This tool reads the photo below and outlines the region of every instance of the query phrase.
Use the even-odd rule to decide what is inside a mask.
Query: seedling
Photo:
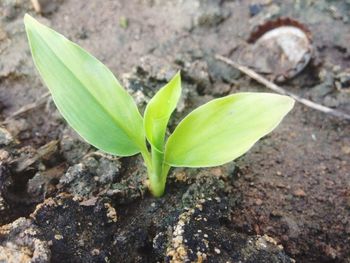
[[[142,117],[133,99],[120,84],[109,69],[98,60],[80,47],[53,30],[41,24],[29,15],[25,15],[24,22],[34,62],[43,80],[51,92],[54,101],[58,109],[71,127],[86,141],[102,151],[119,156],[129,156],[141,153],[147,168],[151,193],[158,197],[163,195],[167,177],[170,167],[207,167],[218,166],[231,161],[247,152],[259,139],[273,130],[293,107],[295,101],[289,97],[266,93],[239,93],[213,100],[199,107],[186,116],[166,140],[166,129],[170,116],[175,109],[181,94],[181,80],[179,72],[165,86],[158,91],[148,104]]]

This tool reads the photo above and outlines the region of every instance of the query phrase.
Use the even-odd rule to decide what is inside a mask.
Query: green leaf
[[[239,93],[211,101],[195,110],[182,120],[168,140],[165,152],[165,162],[172,166],[179,167],[208,167],[221,165],[230,161],[242,155],[246,152],[261,138],[273,130],[281,121],[286,114],[293,108],[294,102],[290,97],[266,93]]]
[[[135,154],[145,147],[145,141],[142,118],[133,99],[122,87],[109,69],[98,60],[80,47],[53,30],[41,24],[29,15],[25,15],[24,21],[33,58],[36,66],[41,76],[51,93],[54,101],[60,112],[69,124],[88,142],[103,151],[121,156],[127,156]]]
[[[175,109],[181,94],[181,77],[179,71],[170,81],[167,85],[160,89],[150,101],[147,106],[144,115],[144,126],[147,140],[149,141],[151,145],[155,147],[158,151],[163,152],[166,129],[169,119],[172,113]]]

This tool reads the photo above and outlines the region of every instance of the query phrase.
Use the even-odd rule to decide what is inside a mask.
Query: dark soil
[[[312,0],[292,1],[228,1],[220,0],[162,1],[152,0],[96,1],[64,0],[42,1],[42,16],[35,12],[29,0],[5,0],[0,3],[0,142],[0,262],[270,262],[350,262],[350,122],[331,117],[298,104],[277,129],[254,146],[251,151],[234,162],[221,167],[206,169],[173,169],[169,177],[165,197],[157,199],[148,194],[145,169],[140,157],[118,158],[100,152],[83,142],[66,124],[49,98],[40,98],[48,91],[41,82],[31,59],[22,21],[23,15],[27,12],[84,47],[107,65],[135,98],[142,110],[148,100],[177,70],[181,69],[184,89],[183,98],[171,123],[171,129],[192,109],[213,98],[240,91],[269,91],[237,71],[216,60],[213,55],[220,54],[235,59],[246,46],[250,32],[262,22],[280,17],[291,17],[306,25],[312,33],[315,52],[313,62],[296,77],[282,84],[283,88],[321,104],[350,113],[350,1]],[[13,116],[23,106],[26,110]]]

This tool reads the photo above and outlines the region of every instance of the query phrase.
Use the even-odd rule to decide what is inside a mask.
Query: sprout
[[[72,128],[89,143],[105,152],[120,156],[129,156],[141,153],[147,168],[151,191],[153,195],[158,197],[163,195],[170,167],[209,167],[221,165],[231,161],[247,152],[259,139],[273,130],[293,107],[295,101],[289,97],[266,93],[239,93],[213,100],[199,107],[186,116],[178,125],[166,141],[166,131],[169,119],[177,104],[181,94],[181,78],[178,72],[165,86],[158,91],[148,104],[142,117],[133,99],[120,84],[110,70],[97,59],[77,45],[53,30],[41,24],[29,15],[25,15],[24,21],[33,58],[36,66],[43,80],[49,89],[57,108]]]

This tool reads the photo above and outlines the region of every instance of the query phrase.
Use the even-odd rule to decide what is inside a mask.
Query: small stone
[[[7,206],[5,201],[1,195],[0,196],[0,211],[3,211],[7,209]]]
[[[279,210],[274,210],[272,211],[271,211],[270,215],[273,217],[277,218],[281,218],[283,215],[283,213]]]
[[[186,173],[184,172],[177,172],[175,175],[176,181],[181,182],[186,182],[187,178]]]
[[[114,207],[112,207],[109,203],[105,203],[104,205],[107,210],[107,217],[110,219],[109,222],[117,222],[118,216],[117,218],[117,213]]]
[[[305,197],[306,195],[305,191],[301,189],[298,189],[294,191],[293,194],[294,196],[299,197]]]
[[[221,253],[220,249],[216,248],[214,248],[215,253],[220,254]]]
[[[7,151],[0,149],[0,161],[4,161],[5,160],[9,157],[9,153]]]
[[[262,206],[263,201],[260,199],[256,199],[255,202],[255,204],[260,206],[261,204]]]
[[[100,250],[96,248],[92,250],[91,253],[92,256],[98,256],[100,254]]]
[[[258,4],[253,4],[249,6],[249,12],[251,17],[252,17],[258,14],[262,9],[262,5]]]
[[[0,146],[3,145],[1,146],[6,146],[10,144],[12,141],[13,143],[13,138],[11,134],[5,129],[0,127]]]
[[[222,169],[215,167],[217,168],[212,168],[211,171],[214,176],[219,177],[223,175],[223,173]]]
[[[63,236],[59,234],[57,234],[53,237],[57,240],[62,240],[63,238]]]

